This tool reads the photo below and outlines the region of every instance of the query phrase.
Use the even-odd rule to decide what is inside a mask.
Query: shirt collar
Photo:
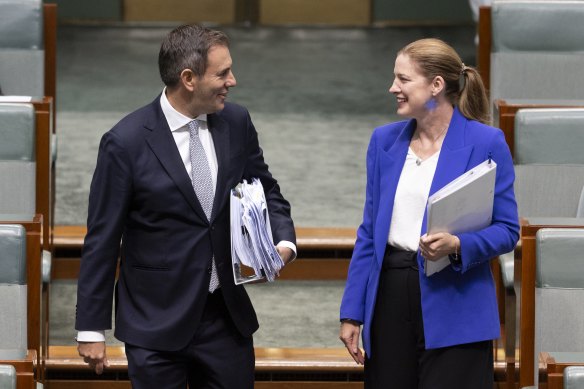
[[[166,86],[162,92],[161,96],[160,101],[161,108],[171,130],[173,132],[181,128],[186,126],[192,119],[177,111],[170,103],[166,95]],[[201,114],[195,119],[207,122],[207,114]]]

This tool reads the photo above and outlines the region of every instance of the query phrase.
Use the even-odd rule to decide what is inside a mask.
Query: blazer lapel
[[[215,114],[208,114],[208,124],[212,136],[218,163],[218,172],[211,220],[215,219],[218,211],[223,203],[228,200],[225,198],[229,195],[229,188],[226,187],[228,180],[227,174],[229,170],[228,166],[230,157],[229,154],[230,149],[229,144],[229,124],[219,116]]]
[[[393,201],[401,173],[406,157],[411,138],[415,129],[415,120],[409,120],[393,144],[382,146],[379,159],[379,209],[376,222],[376,235],[375,243],[376,256],[380,266],[382,264],[393,210]]]
[[[152,132],[146,137],[146,141],[166,172],[174,182],[189,204],[202,220],[208,220],[198,200],[192,186],[191,180],[187,172],[167,122],[161,110],[158,98],[155,102],[155,115],[145,122],[145,127]]]
[[[444,139],[429,195],[431,195],[468,170],[468,163],[473,149],[473,145],[465,145],[465,131],[468,120],[455,108],[445,139]],[[427,233],[427,216],[425,211],[421,234]]]

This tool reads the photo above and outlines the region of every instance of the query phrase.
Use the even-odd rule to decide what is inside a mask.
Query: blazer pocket
[[[137,270],[150,271],[169,271],[170,269],[169,267],[161,266],[157,266],[139,265],[134,265],[131,267]]]

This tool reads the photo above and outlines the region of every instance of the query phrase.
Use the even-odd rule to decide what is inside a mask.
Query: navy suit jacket
[[[111,328],[112,303],[117,260],[120,255],[119,278],[116,287],[116,315],[115,336],[122,341],[141,347],[159,350],[176,350],[186,346],[195,333],[208,294],[211,260],[214,255],[225,302],[237,329],[242,336],[250,336],[258,327],[256,315],[245,289],[234,284],[231,265],[230,244],[229,191],[244,179],[259,178],[263,185],[268,204],[274,241],[286,240],[295,243],[295,231],[290,215],[290,206],[280,193],[279,187],[264,161],[257,134],[246,108],[226,102],[223,111],[207,116],[218,160],[218,176],[211,221],[207,219],[193,189],[191,182],[160,106],[159,97],[150,104],[128,115],[102,137],[89,197],[88,229],[84,246],[78,284],[76,330],[101,330]]]
[[[497,164],[494,205],[492,225],[479,231],[460,234],[462,265],[456,269],[450,266],[430,277],[425,277],[423,258],[418,254],[423,319],[426,349],[429,349],[498,338],[500,330],[495,288],[488,260],[498,255],[513,250],[519,237],[517,207],[513,191],[514,171],[511,155],[501,130],[467,119],[455,108],[440,154],[430,191],[431,195],[455,178],[486,160],[490,155]],[[366,352],[370,354],[370,327],[377,294],[380,273],[388,238],[396,190],[411,139],[416,126],[415,119],[385,125],[376,129],[372,136],[367,155],[367,185],[363,221],[359,228],[340,311],[340,317],[363,322],[363,342]],[[425,214],[420,236],[427,232]]]

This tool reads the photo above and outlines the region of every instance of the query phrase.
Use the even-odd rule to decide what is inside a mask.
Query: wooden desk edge
[[[364,367],[355,363],[344,348],[256,348],[256,371],[272,372],[279,371],[313,371],[336,372],[361,372]],[[87,366],[77,354],[76,346],[49,346],[49,356],[44,363],[47,370],[88,370]],[[116,346],[107,346],[107,353],[110,364],[107,370],[116,371],[127,371],[127,360],[125,356],[124,347]]]
[[[297,245],[299,249],[332,249],[349,250],[353,249],[356,239],[356,230],[351,228],[335,228],[301,227],[296,229],[297,235]],[[82,246],[87,231],[85,226],[69,226],[59,225],[54,227],[54,244],[56,247],[69,248],[73,248]]]

